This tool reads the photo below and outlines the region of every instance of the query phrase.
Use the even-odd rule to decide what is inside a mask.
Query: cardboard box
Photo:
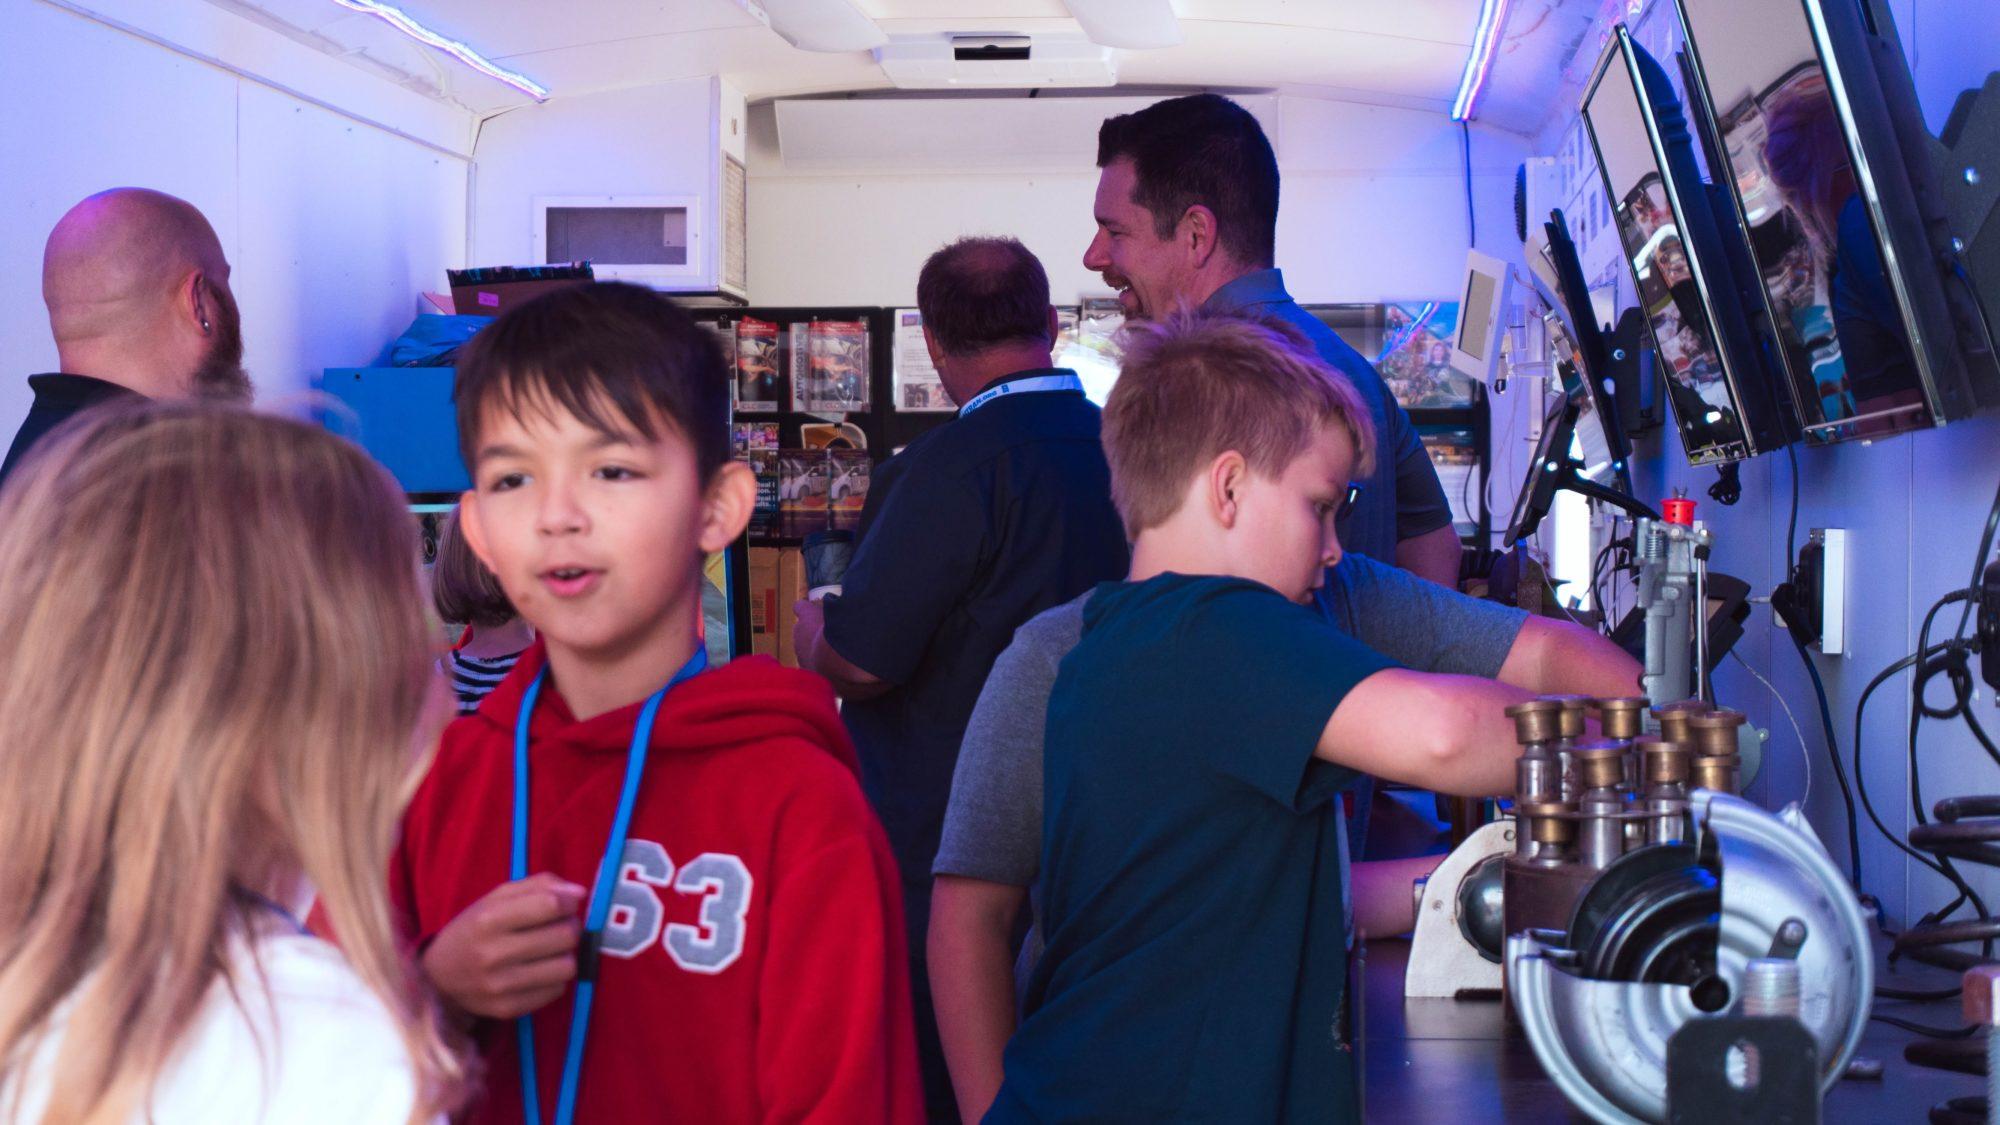
[[[773,548],[751,547],[749,551],[749,580],[751,635],[751,651],[753,655],[778,656],[779,632],[781,619],[778,592],[780,550]],[[789,614],[789,601],[783,604]]]
[[[514,267],[491,267],[463,270],[448,270],[447,275],[455,312],[461,315],[498,316],[515,307],[545,293],[593,281],[588,262]]]
[[[798,548],[784,548],[779,553],[776,576],[776,591],[778,630],[778,659],[786,667],[798,667],[795,652],[795,634],[797,619],[794,610],[796,602],[804,597],[806,591],[802,553]]]

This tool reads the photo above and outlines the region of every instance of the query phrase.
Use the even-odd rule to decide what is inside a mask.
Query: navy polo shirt
[[[1024,621],[1128,570],[1128,548],[1110,496],[1109,473],[1100,442],[1100,411],[1077,390],[1000,395],[918,439],[876,470],[841,593],[825,601],[825,639],[843,658],[895,687],[879,697],[845,703],[842,714],[859,751],[864,787],[883,822],[907,885],[920,899],[928,887],[960,743],[976,700],[995,660]],[[1009,376],[991,385],[1063,371],[1031,370]],[[926,918],[910,917],[912,934],[923,934]]]
[[[28,383],[34,394],[33,404],[0,465],[0,482],[11,474],[25,454],[47,434],[69,418],[98,403],[136,397],[136,393],[120,385],[90,377],[61,373],[47,373],[29,376]]]
[[[1215,291],[1203,305],[1206,310],[1279,320],[1305,335],[1325,362],[1348,377],[1370,410],[1376,439],[1375,467],[1353,509],[1343,513],[1338,532],[1343,548],[1394,566],[1396,545],[1400,540],[1414,538],[1451,524],[1450,507],[1436,471],[1405,409],[1397,402],[1374,366],[1321,321],[1296,303],[1286,291],[1280,270],[1265,269],[1240,276]]]
[[[1396,664],[1266,586],[1243,579],[1169,574],[1136,583],[1106,583],[1087,602],[1081,641],[1064,660],[1049,702],[1044,751],[1045,798],[1040,892],[1047,948],[1028,980],[1023,1023],[1006,1047],[1004,1085],[987,1121],[1359,1121],[1351,1029],[1341,1026],[1346,946],[1335,795],[1358,774],[1315,757],[1320,735],[1345,694],[1367,677]]]

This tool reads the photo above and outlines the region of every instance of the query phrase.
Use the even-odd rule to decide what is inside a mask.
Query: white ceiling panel
[[[753,100],[817,92],[880,90],[890,85],[868,53],[824,54],[794,50],[759,20],[750,0],[399,0],[409,14],[546,86],[558,97],[719,73]],[[1476,0],[1172,0],[1187,42],[1174,48],[1117,53],[1120,85],[1151,88],[1212,87],[1236,90],[1276,90],[1382,104],[1443,108],[1455,93],[1482,2]],[[325,0],[210,0],[288,30],[303,40],[481,113],[521,104],[520,95],[398,35],[379,21]],[[1480,118],[1490,124],[1532,133],[1549,117],[1563,59],[1604,7],[1602,0],[1515,0]],[[1008,32],[1074,36],[1081,31],[1062,0],[853,0],[891,36]]]

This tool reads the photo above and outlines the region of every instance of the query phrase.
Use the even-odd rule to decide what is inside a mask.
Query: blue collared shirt
[[[1449,504],[1430,460],[1405,410],[1395,399],[1374,367],[1330,328],[1300,306],[1286,291],[1280,269],[1265,269],[1246,274],[1217,289],[1204,304],[1204,310],[1263,317],[1284,322],[1305,335],[1325,361],[1348,377],[1369,407],[1374,426],[1376,446],[1375,466],[1352,513],[1341,521],[1342,548],[1394,565],[1396,542],[1422,535],[1451,523]]]

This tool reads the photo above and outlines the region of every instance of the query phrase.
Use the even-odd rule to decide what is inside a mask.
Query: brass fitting
[[[1691,767],[1690,754],[1686,746],[1654,736],[1641,736],[1634,741],[1642,757],[1645,786],[1650,787],[1661,784],[1684,783],[1689,779]]]
[[[1652,714],[1660,726],[1662,739],[1688,747],[1693,745],[1692,732],[1688,722],[1695,715],[1708,713],[1712,708],[1705,702],[1697,699],[1690,699],[1670,703],[1654,708]]]
[[[1585,715],[1592,702],[1589,697],[1578,695],[1545,695],[1542,700],[1556,702],[1560,707],[1560,737],[1571,739],[1582,737],[1585,731]]]
[[[1595,700],[1593,705],[1599,716],[1602,737],[1613,739],[1631,739],[1642,733],[1648,701],[1642,697],[1619,697]]]
[[[1736,794],[1739,759],[1735,753],[1724,755],[1696,756],[1692,763],[1692,782],[1693,788]]]
[[[1553,741],[1560,733],[1562,705],[1558,702],[1550,699],[1533,699],[1507,707],[1504,713],[1516,723],[1517,741],[1523,746]]]
[[[1575,759],[1580,787],[1584,790],[1615,789],[1625,780],[1626,757],[1629,751],[1629,743],[1619,740],[1601,739],[1578,743],[1572,751]]]
[[[1746,716],[1740,712],[1729,710],[1716,710],[1705,714],[1693,716],[1688,719],[1697,755],[1711,757],[1738,755],[1738,729],[1746,723]]]
[[[1567,845],[1574,837],[1576,829],[1574,805],[1557,802],[1515,804],[1514,811],[1526,824],[1526,829],[1535,843],[1553,846]]]

